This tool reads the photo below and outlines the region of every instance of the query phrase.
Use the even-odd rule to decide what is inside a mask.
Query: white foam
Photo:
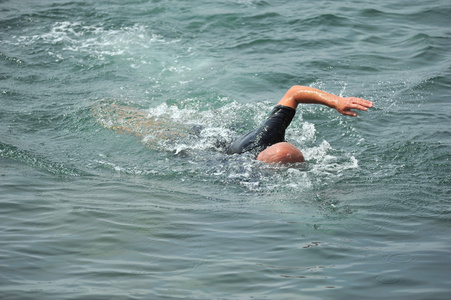
[[[317,180],[332,180],[337,177],[341,176],[343,173],[349,170],[359,168],[358,161],[352,154],[343,153],[340,151],[334,150],[331,146],[327,141],[323,141],[319,146],[307,148],[303,150],[305,156],[309,160],[315,161],[311,165],[311,173],[315,176]]]
[[[103,24],[91,25],[87,25],[82,22],[75,22],[63,21],[54,23],[48,32],[36,35],[30,35],[14,36],[10,39],[2,42],[20,46],[30,46],[37,43],[42,43],[52,45],[62,45],[61,50],[55,50],[48,51],[48,54],[55,57],[59,60],[66,58],[72,53],[87,53],[101,60],[106,56],[120,56],[126,54],[133,56],[140,52],[150,48],[155,44],[166,44],[176,42],[176,40],[167,41],[161,36],[153,33],[149,33],[147,26],[136,24],[132,26],[115,29],[105,28]],[[141,59],[140,62],[145,64],[147,61]]]
[[[156,118],[154,119],[163,118],[168,119],[177,122],[183,123],[187,122],[192,124],[194,120],[198,119],[193,117],[199,113],[193,109],[181,109],[174,105],[169,106],[165,103],[163,103],[158,106],[154,108],[149,108],[147,112],[149,118]]]
[[[327,157],[327,152],[333,148],[330,145],[327,141],[323,140],[321,144],[319,146],[307,148],[303,149],[304,156],[311,160],[322,161],[323,161],[328,158]]]

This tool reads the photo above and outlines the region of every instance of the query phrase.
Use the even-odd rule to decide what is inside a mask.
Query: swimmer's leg
[[[121,133],[125,133],[135,135],[139,137],[143,137],[143,128],[138,125],[146,120],[146,114],[142,111],[134,107],[122,105],[104,100],[93,103],[92,107],[92,111],[95,118],[98,123],[105,128],[112,129]]]
[[[169,120],[162,118],[155,118],[149,117],[147,111],[128,105],[122,104],[113,100],[101,100],[92,104],[92,111],[95,118],[98,123],[105,128],[112,129],[120,133],[129,134],[142,138],[144,142],[149,143],[157,140],[161,141],[162,140],[172,139],[186,135],[186,128]]]

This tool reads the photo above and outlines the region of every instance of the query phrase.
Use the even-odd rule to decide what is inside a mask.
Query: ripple
[[[22,150],[14,146],[6,144],[0,142],[0,158],[8,158],[22,162],[34,167],[42,169],[49,172],[53,174],[66,175],[73,176],[88,175],[88,173],[78,170],[74,167],[65,164],[52,162],[46,158],[37,155],[31,152],[24,150]]]
[[[414,259],[411,255],[407,254],[392,254],[387,257],[386,260],[393,263],[402,264],[410,263],[410,262],[414,261]]]
[[[380,283],[389,285],[396,284],[400,282],[400,280],[399,276],[389,275],[379,275],[376,277],[376,281]]]

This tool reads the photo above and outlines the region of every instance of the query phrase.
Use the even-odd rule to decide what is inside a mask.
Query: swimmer
[[[289,164],[304,162],[304,157],[301,151],[291,144],[285,141],[285,131],[290,124],[296,112],[298,104],[320,104],[336,109],[340,114],[356,117],[357,113],[352,110],[360,110],[365,111],[373,106],[372,102],[357,97],[341,97],[314,88],[302,86],[293,86],[287,92],[283,98],[279,101],[265,121],[256,129],[235,140],[232,144],[224,147],[227,154],[237,154],[250,153],[258,160],[266,163]],[[130,134],[144,138],[145,142],[150,145],[158,145],[161,140],[170,141],[189,136],[192,129],[185,128],[167,120],[150,118],[146,113],[135,108],[102,101],[93,105],[93,113],[97,120],[102,126],[124,133]]]
[[[356,117],[355,109],[365,111],[373,106],[372,102],[360,98],[352,97],[342,97],[324,92],[314,88],[302,86],[293,86],[287,92],[284,97],[280,100],[266,120],[258,128],[235,140],[227,150],[228,154],[240,154],[248,152],[254,154],[257,160],[268,163],[285,164],[304,162],[304,158],[302,152],[293,145],[289,143],[285,142],[285,131],[291,122],[295,114],[297,106],[302,103],[319,104],[327,106],[335,109],[340,113],[344,115]]]

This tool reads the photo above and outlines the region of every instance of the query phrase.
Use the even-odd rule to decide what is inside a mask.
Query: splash
[[[182,180],[188,180],[215,181],[227,185],[234,184],[253,192],[267,192],[290,191],[294,193],[308,190],[340,177],[349,170],[358,168],[358,161],[353,155],[334,149],[326,140],[316,143],[318,134],[313,123],[299,121],[295,122],[288,129],[287,139],[301,149],[307,159],[307,163],[285,166],[270,165],[257,161],[249,155],[226,155],[224,150],[235,138],[256,126],[263,120],[266,112],[270,111],[272,104],[266,103],[244,105],[233,102],[225,103],[222,107],[215,109],[199,109],[196,102],[191,99],[176,105],[161,104],[157,107],[145,109],[113,100],[104,100],[93,105],[93,113],[100,125],[117,131],[137,136],[146,147],[173,155],[173,159],[163,162],[170,164],[161,169],[167,170],[168,175],[173,176],[175,168]],[[100,165],[109,166],[118,172],[130,174],[155,174],[154,170],[140,170],[135,166],[131,168],[122,167],[116,162],[112,163],[105,160],[99,161]],[[248,114],[247,122],[240,123],[240,114],[244,109]],[[164,176],[160,169],[159,174]]]

